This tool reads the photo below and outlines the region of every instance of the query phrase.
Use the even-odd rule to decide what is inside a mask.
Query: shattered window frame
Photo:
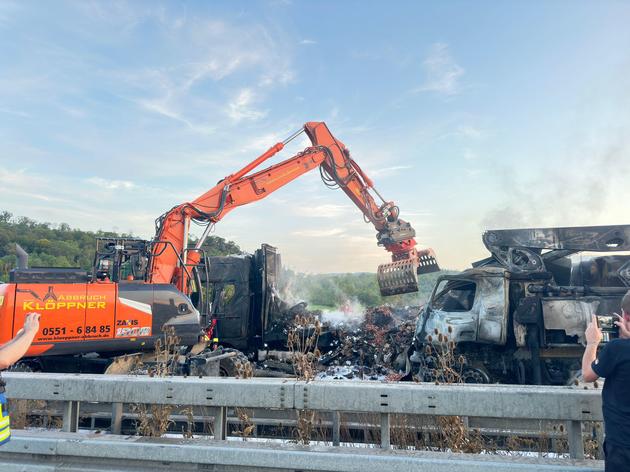
[[[443,278],[438,280],[431,298],[430,304],[432,309],[447,312],[468,312],[472,311],[475,303],[477,292],[477,283],[471,279],[449,278]],[[463,292],[455,296],[446,297],[451,292]],[[448,306],[448,302],[457,303],[462,307],[452,306]],[[458,287],[466,287],[470,285],[470,288],[458,290]],[[472,296],[463,294],[466,292],[470,293],[472,290]],[[440,288],[444,282],[444,288]]]

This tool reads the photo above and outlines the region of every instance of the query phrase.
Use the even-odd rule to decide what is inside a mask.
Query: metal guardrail
[[[163,471],[263,472],[405,472],[416,471],[439,472],[502,472],[507,471],[530,472],[592,472],[604,470],[598,462],[464,454],[438,453],[423,451],[401,451],[361,448],[343,448],[323,446],[300,446],[292,444],[266,444],[247,442],[134,437],[53,433],[45,432],[21,432],[8,443],[0,448],[0,467],[3,472],[19,471],[24,472],[94,472],[98,471],[117,472]]]
[[[583,459],[582,421],[602,421],[600,392],[569,387],[507,386],[489,385],[448,385],[331,381],[304,382],[282,379],[185,378],[181,377],[157,378],[137,376],[119,376],[9,373],[4,375],[7,385],[7,396],[14,399],[53,400],[65,402],[63,431],[71,432],[77,430],[80,402],[105,402],[113,404],[112,429],[114,433],[119,432],[123,403],[137,403],[203,406],[213,409],[215,438],[221,440],[226,438],[227,407],[328,411],[333,413],[333,445],[339,442],[339,412],[380,414],[381,447],[390,448],[390,414],[418,414],[423,415],[552,420],[566,423],[571,458]],[[586,470],[596,470],[601,463],[593,461]],[[308,469],[313,470],[342,470],[335,466],[331,469]],[[0,462],[4,456],[4,447],[0,454]],[[351,470],[377,470],[356,468]],[[563,462],[565,469],[570,462]]]

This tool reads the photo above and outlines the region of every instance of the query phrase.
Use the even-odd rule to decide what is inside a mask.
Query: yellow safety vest
[[[0,446],[9,441],[11,436],[10,425],[10,420],[8,411],[7,402],[6,398],[4,394],[4,382],[3,383],[0,377]]]

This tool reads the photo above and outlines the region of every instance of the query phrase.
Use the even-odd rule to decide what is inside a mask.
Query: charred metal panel
[[[630,285],[630,256],[626,255],[614,255],[589,258],[580,262],[574,266],[571,275],[571,285],[583,286],[606,287],[626,287]]]
[[[230,256],[226,257],[214,257],[208,258],[209,268],[208,280],[212,287],[212,300],[211,313],[213,318],[217,319],[217,334],[220,342],[240,348],[247,343],[251,296],[250,279],[252,260],[252,256]]]
[[[513,324],[514,328],[514,334],[517,347],[526,347],[527,343],[526,342],[527,330],[526,326],[516,321],[515,320]]]
[[[595,226],[573,227],[496,230],[486,231],[483,235],[483,242],[492,253],[495,247],[513,247],[581,251],[611,252],[616,251],[630,251],[630,225],[614,225],[612,226]]]
[[[581,343],[585,344],[584,333],[587,325],[591,320],[592,315],[597,313],[598,307],[600,303],[600,299],[574,299],[561,298],[557,299],[543,299],[542,304],[544,325],[546,330],[561,330],[565,332],[567,336],[577,336]]]
[[[477,314],[471,311],[460,313],[448,312],[441,310],[434,310],[427,308],[424,315],[429,317],[426,320],[424,333],[416,333],[417,337],[421,339],[426,339],[429,335],[437,343],[435,332],[442,333],[448,333],[449,327],[451,331],[448,338],[456,343],[476,340],[477,319]]]
[[[507,280],[503,277],[492,276],[494,277],[478,277],[478,286],[479,294],[477,306],[479,317],[478,341],[504,345],[505,344],[507,335]]]
[[[484,244],[496,260],[513,272],[534,271],[545,271],[545,265],[541,254],[541,250],[561,250],[569,252],[590,251],[604,252],[623,251],[630,251],[630,225],[617,225],[615,226],[603,226],[519,229],[486,231],[482,237]]]

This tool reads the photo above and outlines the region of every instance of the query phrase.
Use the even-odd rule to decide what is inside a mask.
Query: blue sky
[[[480,236],[485,228],[630,223],[626,210],[630,194],[630,2],[521,2],[221,1],[211,2],[25,2],[1,0],[0,5],[0,208],[35,219],[90,229],[130,231],[141,237],[153,236],[153,219],[174,205],[194,198],[308,121],[325,121],[372,177],[380,192],[400,205],[402,216],[415,226],[419,243],[434,248],[443,267],[462,268],[485,255]],[[232,239],[251,252],[263,241],[279,246],[287,265],[308,272],[373,271],[388,255],[375,245],[374,232],[342,192],[326,189],[315,171],[258,203],[234,211],[216,226],[216,234]],[[290,145],[278,158],[288,157],[308,144],[304,141]]]

